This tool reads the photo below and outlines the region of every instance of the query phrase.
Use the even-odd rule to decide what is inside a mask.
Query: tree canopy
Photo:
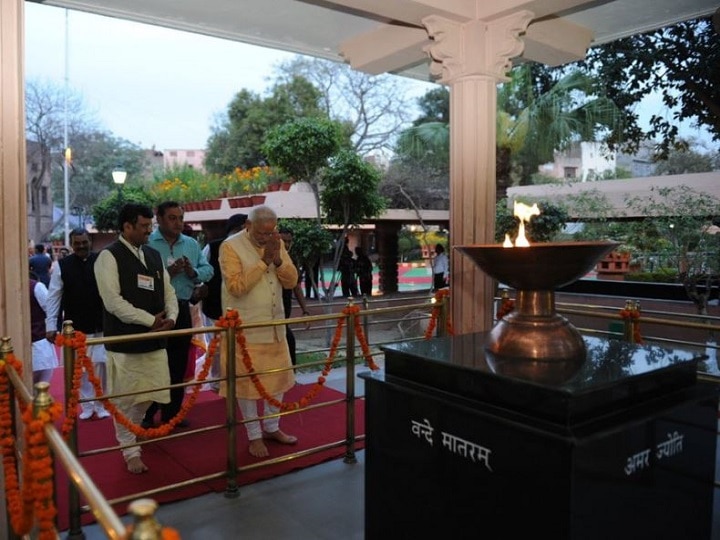
[[[208,141],[205,163],[206,170],[211,173],[228,174],[238,167],[246,169],[265,164],[268,158],[262,148],[266,133],[272,129],[296,118],[322,118],[327,117],[320,106],[321,95],[311,83],[302,77],[297,76],[276,84],[271,90],[270,96],[264,97],[245,89],[237,93],[229,105],[226,113],[218,120]]]
[[[611,137],[612,141],[633,151],[647,138],[657,141],[659,153],[664,157],[675,144],[680,143],[678,125],[681,121],[690,120],[708,129],[715,141],[720,140],[720,41],[709,17],[682,22],[650,32],[633,36],[590,48],[586,57],[578,66],[598,78],[607,97],[624,112],[625,122]],[[637,108],[641,101],[654,93],[658,93],[669,112],[667,116],[660,112],[652,114],[649,131],[645,131],[640,124]]]

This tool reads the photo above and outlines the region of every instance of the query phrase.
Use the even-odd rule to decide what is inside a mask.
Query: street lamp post
[[[119,207],[122,203],[122,188],[124,184],[127,177],[127,173],[124,169],[119,166],[117,166],[113,169],[112,174],[113,182],[117,185],[118,189],[118,201]]]

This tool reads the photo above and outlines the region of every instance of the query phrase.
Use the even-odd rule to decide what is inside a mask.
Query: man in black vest
[[[225,236],[210,241],[203,249],[203,253],[214,270],[213,276],[206,284],[208,288],[207,295],[202,301],[202,311],[206,319],[206,326],[214,326],[217,320],[222,316],[224,312],[221,301],[221,291],[222,279],[219,261],[219,252],[220,244],[229,236],[237,233],[244,229],[247,218],[247,214],[237,213],[228,218]],[[213,361],[208,377],[214,379],[221,377],[220,354],[218,350]],[[211,382],[208,387],[215,392],[219,391],[219,382]]]
[[[100,252],[95,265],[95,275],[104,307],[103,325],[105,336],[115,336],[172,330],[178,315],[178,303],[169,275],[158,252],[145,245],[152,230],[153,212],[148,206],[129,202],[121,208],[118,221],[121,232],[118,240]],[[166,349],[166,338],[106,344],[108,389],[113,394],[146,391],[140,394],[113,399],[115,405],[132,423],[139,425],[151,402],[166,403],[170,401],[169,390],[154,390],[170,385],[170,379]],[[141,448],[136,445],[136,436],[114,418],[116,437],[121,446],[129,445],[122,450],[129,472],[138,474],[146,471],[147,467],[141,459]]]
[[[80,229],[75,229],[70,232],[69,237],[73,254],[58,260],[58,267],[51,275],[47,306],[46,331],[47,339],[53,342],[57,333],[62,330],[62,319],[72,321],[73,328],[84,333],[89,337],[102,337],[103,308],[94,273],[94,265],[98,254],[90,251],[90,240],[87,231]],[[86,353],[93,363],[93,370],[102,383],[103,392],[106,392],[106,354],[104,345],[89,345]],[[94,414],[101,419],[110,416],[100,400],[80,403],[81,410],[79,417],[82,421],[91,418]],[[83,373],[79,395],[84,399],[95,397],[95,392],[87,373]]]

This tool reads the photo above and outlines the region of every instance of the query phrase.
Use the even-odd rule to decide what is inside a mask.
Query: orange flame
[[[529,206],[514,200],[514,215],[519,218],[520,222],[517,236],[514,245],[516,247],[529,247],[530,245],[525,233],[525,223],[529,222],[530,218],[541,214],[536,202],[533,206]],[[508,235],[506,235],[503,245],[505,247],[513,247],[513,244]]]

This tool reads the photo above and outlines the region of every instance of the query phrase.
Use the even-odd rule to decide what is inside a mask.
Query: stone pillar
[[[29,298],[28,283],[27,223],[24,118],[24,76],[23,61],[24,39],[24,2],[20,0],[3,0],[0,4],[0,251],[2,255],[0,264],[0,335],[11,337],[16,355],[25,362],[25,382],[30,383],[31,379]]]
[[[377,222],[375,232],[375,237],[378,254],[379,280],[379,291],[383,294],[393,293],[398,292],[398,264],[399,260],[398,235],[401,225],[395,222]]]
[[[434,43],[425,48],[432,60],[431,72],[439,81],[450,85],[450,134],[451,144],[450,167],[450,238],[453,245],[494,243],[496,175],[496,84],[507,79],[506,74],[512,65],[510,59],[522,53],[523,43],[518,37],[533,18],[532,12],[522,10],[489,22],[478,20],[462,23],[434,15],[423,18],[423,23]],[[493,281],[457,251],[451,250],[450,256],[451,266],[450,278],[451,288],[452,316],[457,333],[489,330],[492,324]]]

